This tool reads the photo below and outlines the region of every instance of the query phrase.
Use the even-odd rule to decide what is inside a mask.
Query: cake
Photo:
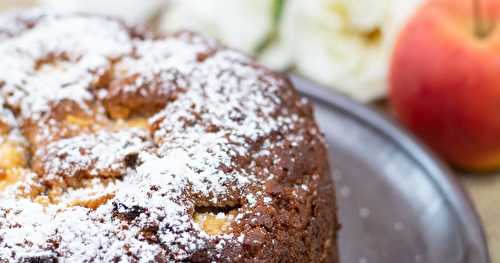
[[[256,63],[252,58],[195,33],[183,32],[161,36],[155,35],[142,28],[128,25],[112,18],[79,14],[54,14],[33,10],[0,15],[0,245],[0,262],[338,262],[336,234],[338,229],[333,181],[330,176],[325,141],[315,122],[310,102],[299,95],[287,78]]]

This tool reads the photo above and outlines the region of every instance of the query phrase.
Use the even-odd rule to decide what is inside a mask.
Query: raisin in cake
[[[337,223],[333,182],[329,175],[324,140],[314,120],[311,105],[297,93],[287,78],[263,67],[247,56],[219,44],[211,39],[187,31],[160,37],[109,18],[85,15],[59,15],[27,10],[28,12],[0,15],[0,262],[338,262],[336,250]]]

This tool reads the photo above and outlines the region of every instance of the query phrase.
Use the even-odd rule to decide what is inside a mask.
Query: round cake
[[[212,39],[190,32],[159,36],[110,18],[87,15],[65,15],[34,11],[0,15],[0,262],[338,262],[336,238],[338,228],[333,181],[330,176],[325,142],[314,119],[311,104],[299,95],[287,78],[256,63],[252,58],[218,43]]]

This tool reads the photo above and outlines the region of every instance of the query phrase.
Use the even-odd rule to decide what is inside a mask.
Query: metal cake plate
[[[339,240],[341,262],[354,263],[490,263],[486,241],[480,221],[469,199],[451,172],[426,149],[410,135],[375,111],[341,96],[330,90],[311,83],[295,76],[290,77],[298,90],[314,101],[316,118],[326,138],[329,147],[332,175],[336,182],[340,220],[342,225]]]

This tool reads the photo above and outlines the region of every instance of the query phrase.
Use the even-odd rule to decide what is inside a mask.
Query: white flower
[[[286,5],[280,33],[282,42],[279,46],[287,46],[299,73],[336,89],[361,101],[368,101],[383,96],[387,88],[387,73],[395,40],[404,24],[418,6],[422,0],[289,0]]]
[[[214,37],[218,39],[229,46],[237,48],[249,53],[254,53],[259,46],[268,36],[272,30],[273,24],[273,4],[274,0],[171,0],[161,22],[160,29],[163,31],[174,31],[182,29],[187,29],[197,31]]]

